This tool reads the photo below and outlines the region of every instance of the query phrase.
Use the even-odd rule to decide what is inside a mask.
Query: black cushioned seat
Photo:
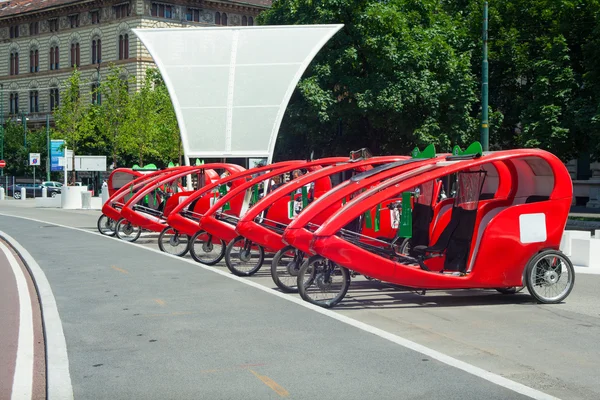
[[[538,202],[545,201],[549,200],[549,196],[534,195],[527,197],[527,198],[525,202],[527,204]]]

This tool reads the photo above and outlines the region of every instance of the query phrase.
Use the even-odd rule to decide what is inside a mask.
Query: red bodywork
[[[303,163],[303,161],[286,161],[248,170],[237,166],[236,171],[230,171],[230,175],[210,184],[196,191],[190,196],[174,208],[167,219],[167,223],[173,228],[185,234],[192,236],[201,229],[200,220],[204,214],[211,206],[213,199],[213,192],[221,185],[231,184],[230,192],[251,178],[254,174],[267,172],[273,169],[282,168],[291,165],[298,165]],[[235,217],[239,216],[244,200],[243,195],[236,197],[230,201],[230,209],[225,213]]]
[[[529,260],[540,251],[548,249],[558,250],[567,219],[572,199],[572,182],[566,167],[557,157],[545,151],[533,149],[487,153],[476,159],[443,162],[403,173],[358,196],[344,208],[333,215],[310,237],[310,248],[318,254],[359,273],[407,287],[435,289],[486,288],[519,287],[524,285],[524,270]],[[452,174],[464,171],[476,171],[482,169],[493,172],[486,176],[498,181],[493,199],[478,201],[475,226],[466,264],[468,268],[465,275],[457,276],[440,273],[445,256],[426,260],[429,272],[416,265],[405,264],[392,257],[385,257],[369,251],[338,236],[340,229],[357,216],[389,198],[394,197],[420,184]],[[447,212],[436,218],[433,240],[450,220]],[[532,225],[532,218],[539,222]],[[532,233],[537,239],[531,241]]]
[[[351,196],[361,190],[369,188],[380,183],[381,181],[405,172],[414,170],[421,167],[433,164],[444,159],[444,155],[433,159],[408,160],[399,162],[399,165],[394,168],[386,169],[365,178],[357,182],[347,181],[341,184],[311,204],[293,221],[288,225],[283,234],[283,241],[288,244],[308,254],[316,254],[310,250],[310,243],[313,238],[313,233],[319,226],[333,214],[344,207],[343,201],[351,201]],[[369,231],[364,224],[362,228],[366,235],[374,237],[379,235]]]
[[[395,162],[409,158],[401,156],[388,156],[384,157],[376,157],[356,162],[347,162],[314,171],[289,182],[270,193],[253,206],[240,220],[235,229],[238,234],[264,247],[277,251],[286,246],[282,239],[283,230],[294,220],[289,218],[288,210],[290,199],[290,194],[307,185],[314,183],[314,200],[318,199],[332,189],[331,176],[349,171],[363,172],[371,169],[377,165]],[[326,212],[321,213],[315,223],[319,223],[335,212],[337,208],[332,207]],[[261,222],[256,221],[263,212],[265,214],[260,217]],[[296,193],[296,197],[301,195]]]
[[[231,191],[220,199],[205,213],[200,222],[202,229],[211,234],[228,242],[234,239],[238,236],[235,229],[238,220],[228,222],[221,217],[220,209],[228,202],[237,197],[244,198],[246,192],[254,186],[264,182],[269,182],[273,177],[290,172],[296,169],[306,169],[309,171],[320,169],[326,166],[343,162],[349,159],[341,157],[333,157],[306,162],[303,162],[289,165],[289,166],[272,170],[246,182]],[[276,223],[286,223],[287,217],[287,201],[280,199],[272,205],[273,210],[272,217]],[[267,251],[274,251],[270,248],[266,248]],[[242,217],[245,212],[242,212]]]

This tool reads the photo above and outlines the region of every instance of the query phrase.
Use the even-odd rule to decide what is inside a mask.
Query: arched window
[[[92,56],[92,64],[100,63],[102,58],[101,51],[101,40],[102,39],[98,38],[92,40],[92,52],[91,50]]]
[[[58,45],[55,45],[50,48],[49,56],[49,60],[50,70],[55,70],[59,69],[59,50]]]
[[[10,75],[18,75],[19,73],[19,52],[15,50],[11,52],[10,57]]]
[[[248,25],[248,21],[246,16],[242,16],[242,26],[246,26]]]
[[[51,88],[50,91],[50,109],[51,111],[58,107],[59,105],[59,89],[57,88]]]
[[[251,26],[252,26],[254,21],[253,22],[253,17],[249,17],[248,20],[248,25]]]
[[[221,23],[221,14],[218,12],[216,12],[215,15],[215,23],[216,25],[220,25]]]
[[[119,35],[119,60],[129,59],[129,39],[128,34],[121,34],[123,35]]]
[[[32,113],[37,112],[35,113],[39,112],[39,94],[37,90],[32,90],[29,92],[30,100],[30,112]]]
[[[36,49],[31,49],[30,52],[30,73],[40,72],[39,71],[39,51]]]
[[[71,46],[71,58],[70,63],[71,67],[78,67],[81,65],[80,62],[80,44],[78,43],[72,43]]]
[[[10,94],[10,113],[13,114],[18,114],[19,112],[19,101],[18,96],[19,98],[18,92],[15,92]]]
[[[223,13],[221,18],[221,22],[223,26],[227,26],[228,23],[227,18],[227,14],[225,13]]]

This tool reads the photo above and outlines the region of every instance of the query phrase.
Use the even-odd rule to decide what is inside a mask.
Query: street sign
[[[32,166],[39,166],[40,164],[40,160],[41,158],[40,153],[29,153],[29,165]]]
[[[0,168],[4,168],[6,166],[6,162],[4,160],[0,160]]]
[[[63,171],[64,167],[60,160],[64,160],[64,140],[51,140],[50,149],[51,147],[51,171]]]

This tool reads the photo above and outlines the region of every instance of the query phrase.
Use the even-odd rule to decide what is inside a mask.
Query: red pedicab
[[[205,213],[200,222],[202,229],[208,233],[221,238],[228,242],[225,252],[225,259],[228,269],[237,276],[250,276],[254,274],[261,268],[264,261],[265,250],[270,253],[278,251],[258,245],[236,233],[235,229],[240,217],[243,217],[248,209],[258,202],[259,185],[264,185],[264,196],[274,190],[270,183],[278,180],[282,181],[282,175],[301,168],[311,172],[329,165],[347,161],[347,158],[339,157],[332,157],[311,161],[298,163],[282,168],[268,172],[246,182],[232,190],[220,199]],[[253,198],[248,208],[241,211],[238,218],[225,214],[221,210],[231,199],[237,196],[244,196],[250,200],[250,194]],[[276,202],[272,207],[287,209],[287,198]],[[274,223],[285,223],[285,219]]]
[[[526,285],[531,295],[540,303],[559,303],[568,296],[574,286],[574,270],[571,262],[559,249],[572,198],[572,183],[567,169],[559,159],[550,153],[537,149],[527,149],[482,153],[478,143],[479,150],[469,155],[449,156],[446,160],[415,170],[400,174],[361,194],[325,222],[314,234],[310,247],[317,254],[333,262],[328,264],[315,259],[309,260],[301,267],[298,277],[299,292],[305,300],[326,307],[335,306],[344,296],[351,281],[346,268],[401,286],[422,289],[495,289],[503,293],[514,293]],[[438,219],[430,246],[422,245],[413,247],[413,255],[400,254],[393,246],[379,247],[365,245],[357,235],[341,231],[347,223],[388,198],[398,196],[430,181],[454,175],[457,177],[457,188],[451,209]],[[318,301],[312,294],[331,289],[332,277],[341,277],[341,283],[330,300]],[[480,200],[485,185],[494,193],[491,199]]]
[[[107,183],[108,188],[109,196],[111,196],[124,186],[126,186],[136,179],[142,176],[146,175],[150,173],[155,172],[155,170],[142,170],[126,168],[118,168],[113,170],[109,176]]]
[[[184,167],[173,173],[164,175],[154,180],[136,193],[125,205],[121,211],[122,219],[117,226],[117,235],[120,235],[119,224],[130,224],[138,229],[137,238],[142,230],[160,232],[158,242],[161,251],[180,256],[186,255],[188,249],[188,236],[167,225],[168,216],[178,204],[194,192],[184,190],[180,183],[184,178],[191,179],[196,178],[197,187],[201,188],[221,179],[215,168],[223,168],[227,171],[234,171],[238,168],[232,164],[206,164],[204,165]]]
[[[121,219],[121,210],[125,203],[139,190],[154,179],[177,170],[185,167],[177,167],[166,170],[162,170],[142,173],[138,177],[132,181],[128,179],[134,175],[127,173],[122,173],[114,176],[120,176],[120,178],[112,181],[113,189],[118,181],[123,185],[111,195],[103,205],[102,210],[102,215],[98,218],[97,227],[101,234],[109,236],[114,236],[116,232],[115,230],[117,222]],[[128,170],[135,172],[135,170]]]
[[[173,229],[190,236],[189,251],[193,259],[201,264],[212,265],[217,263],[224,257],[226,244],[223,239],[206,232],[202,228],[200,221],[205,212],[213,205],[218,198],[249,180],[253,179],[255,175],[265,173],[275,169],[282,168],[292,165],[300,165],[305,161],[296,160],[294,161],[286,161],[246,170],[236,166],[240,170],[232,171],[229,175],[198,190],[178,205],[174,209],[167,218],[167,222]],[[243,209],[247,210],[249,200],[241,193],[229,201],[223,213],[233,218],[237,218]]]
[[[271,264],[271,275],[274,282],[282,291],[290,293],[296,292],[296,276],[304,258],[304,252],[284,243],[282,236],[285,229],[289,224],[308,204],[308,193],[310,187],[311,199],[315,200],[324,195],[332,189],[334,177],[344,182],[356,173],[367,171],[380,164],[388,164],[409,158],[404,156],[390,156],[365,158],[363,153],[359,160],[352,156],[360,151],[351,153],[351,159],[341,163],[317,170],[293,180],[270,193],[253,206],[239,221],[235,229],[237,233],[256,244],[276,251]],[[326,219],[328,213],[323,213],[318,217],[322,220]],[[337,209],[331,208],[329,213],[333,213]]]

